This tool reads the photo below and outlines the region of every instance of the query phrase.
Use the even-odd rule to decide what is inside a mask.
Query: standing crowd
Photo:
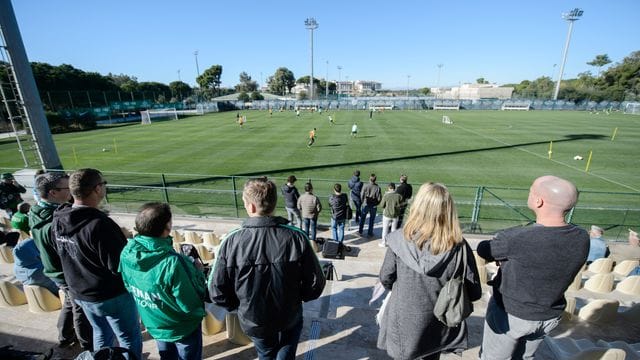
[[[275,216],[278,187],[266,177],[248,179],[241,194],[247,217],[239,228],[228,233],[221,243],[211,269],[173,249],[172,214],[168,204],[155,202],[142,205],[135,219],[136,236],[128,240],[119,226],[99,208],[107,192],[107,181],[97,169],[80,169],[69,175],[62,173],[44,173],[34,178],[39,201],[25,211],[18,196],[26,190],[4,173],[3,182],[2,205],[7,212],[24,214],[32,240],[19,243],[20,258],[41,262],[41,277],[24,271],[24,281],[32,280],[54,293],[64,291],[65,299],[58,323],[60,347],[76,343],[89,352],[116,345],[125,349],[129,359],[142,359],[142,339],[139,318],[156,343],[161,359],[202,359],[201,321],[206,314],[205,301],[237,314],[242,329],[250,338],[260,359],[294,359],[303,326],[303,303],[320,297],[327,281],[310,241],[317,241],[318,218],[324,203],[314,194],[311,182],[305,183],[302,195],[295,186],[296,177],[291,175],[280,189],[288,218]],[[331,235],[340,245],[345,241],[345,225],[353,212],[359,235],[373,237],[375,220],[379,207],[382,215],[382,235],[378,245],[386,250],[378,281],[388,293],[381,311],[377,345],[395,359],[438,359],[443,352],[460,352],[467,348],[467,327],[464,319],[453,326],[440,320],[436,305],[450,279],[460,278],[469,302],[480,299],[482,290],[472,248],[463,237],[456,207],[448,188],[442,184],[429,182],[421,185],[415,195],[406,175],[400,176],[398,185],[389,182],[383,195],[375,174],[370,174],[367,184],[360,180],[360,171],[355,171],[344,194],[341,183],[336,183],[326,203],[331,211]],[[504,230],[477,245],[477,255],[500,266],[490,284],[493,290],[486,313],[480,359],[531,359],[543,338],[559,324],[566,303],[564,293],[587,260],[592,242],[587,231],[564,220],[579,198],[573,183],[554,176],[543,176],[533,180],[526,205],[535,214],[536,224]]]

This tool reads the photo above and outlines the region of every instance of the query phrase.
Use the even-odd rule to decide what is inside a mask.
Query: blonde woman
[[[430,182],[422,185],[414,198],[406,223],[403,229],[390,233],[387,237],[388,248],[380,273],[380,281],[385,288],[392,291],[381,321],[377,345],[395,359],[438,359],[442,351],[459,352],[467,348],[467,329],[464,320],[458,327],[450,328],[438,320],[433,313],[433,308],[442,287],[453,275],[456,267],[456,254],[461,251],[463,246],[467,247],[467,269],[464,276],[469,296],[473,302],[481,297],[481,288],[477,269],[471,248],[463,238],[455,206],[448,190],[444,185]]]

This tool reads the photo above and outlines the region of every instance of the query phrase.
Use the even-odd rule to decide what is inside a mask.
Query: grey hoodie
[[[380,273],[380,279],[384,287],[392,291],[390,299],[382,319],[377,345],[395,359],[413,359],[444,351],[459,352],[467,348],[467,331],[465,322],[455,328],[449,328],[434,317],[433,308],[442,287],[452,276],[455,270],[455,253],[463,246],[467,246],[467,269],[465,277],[468,294],[473,302],[481,297],[481,287],[473,252],[465,240],[451,250],[437,255],[431,254],[428,242],[422,251],[416,247],[414,242],[406,241],[401,229],[388,235],[387,241],[388,249]]]

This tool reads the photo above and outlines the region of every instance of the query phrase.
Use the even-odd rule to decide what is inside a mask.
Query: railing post
[[[169,203],[169,199],[168,194],[166,183],[165,176],[164,174],[161,174],[161,179],[163,192],[164,200],[167,203]]]
[[[478,230],[479,229],[479,225],[478,224],[480,208],[483,196],[484,190],[484,186],[479,186],[476,191],[472,213],[471,220],[471,231],[474,232]]]
[[[236,192],[237,188],[236,187],[236,177],[234,176],[232,176],[232,184],[233,192],[234,206],[236,214],[236,218],[240,218],[239,213],[238,204]]]

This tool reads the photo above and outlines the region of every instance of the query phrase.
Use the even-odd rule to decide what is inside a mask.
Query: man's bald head
[[[565,213],[575,206],[578,198],[578,193],[576,187],[570,182],[564,179],[554,176],[548,175],[537,178],[533,183],[530,190],[529,206],[532,210],[543,205],[550,211],[558,211]]]

